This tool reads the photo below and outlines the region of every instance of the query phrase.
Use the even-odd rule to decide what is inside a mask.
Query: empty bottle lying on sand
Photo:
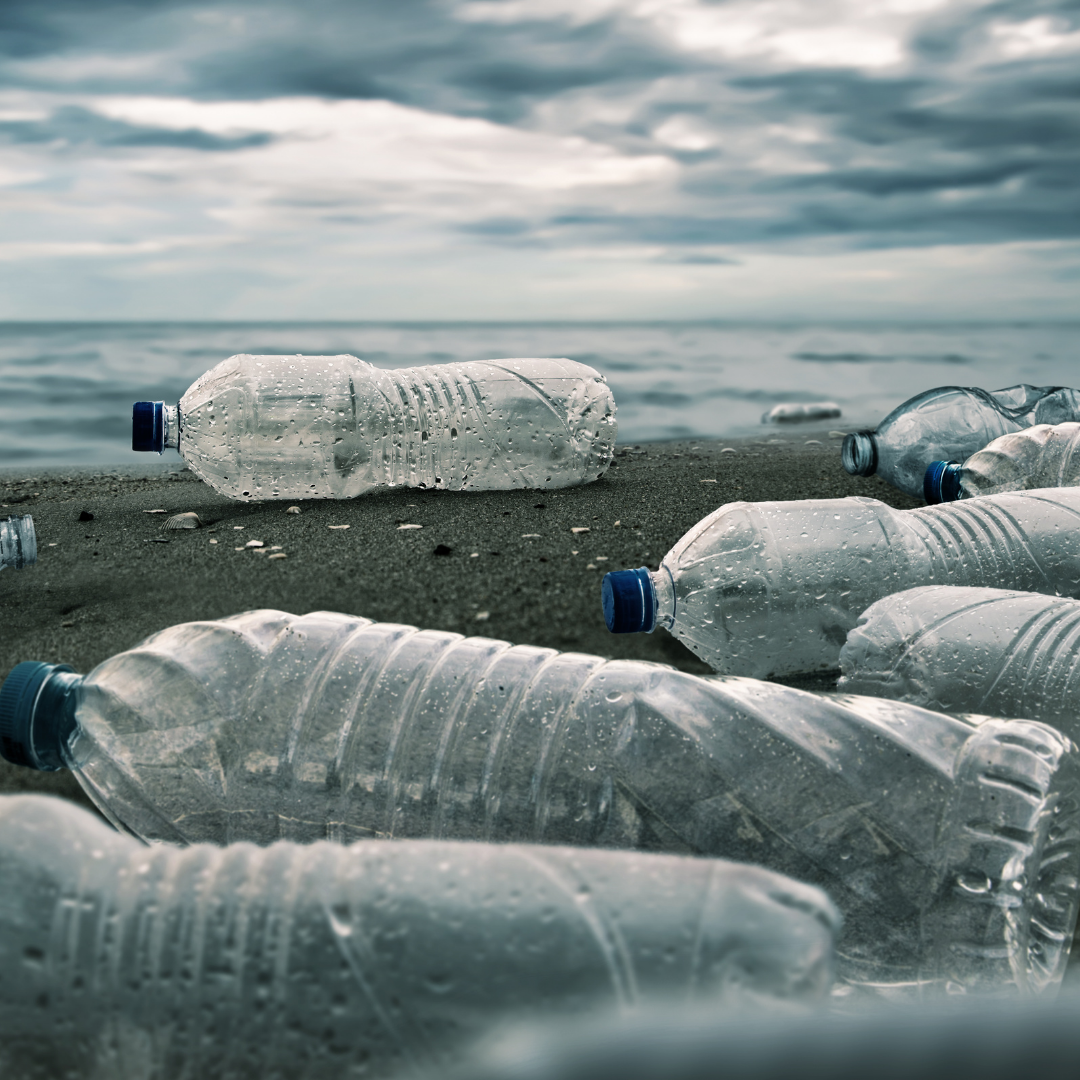
[[[841,651],[841,689],[909,701],[937,710],[1027,717],[1056,726],[1073,740],[1080,738],[1080,600],[990,588],[929,587],[910,589],[882,599],[865,611]]]
[[[862,612],[882,596],[920,585],[943,584],[1004,587],[1051,594],[1080,595],[1080,544],[1076,542],[1080,487],[1000,494],[975,500],[901,511],[867,497],[733,504],[722,506],[687,533],[652,572],[646,568],[608,573],[603,580],[601,597],[607,626],[614,633],[647,632],[663,626],[718,673],[767,677],[838,668],[840,648]]]
[[[1055,424],[1080,421],[1080,391],[1062,387],[1039,387],[1023,384],[991,392],[971,387],[944,386],[924,392],[899,406],[884,418],[875,430],[848,434],[841,447],[842,465],[849,474],[865,476],[876,475],[913,497],[922,497],[927,464],[934,460],[963,461],[999,436],[1038,424]]]
[[[136,402],[133,411],[133,450],[159,451],[176,447],[194,473],[224,495],[239,500],[354,497],[375,488],[398,486],[459,490],[564,487],[596,480],[610,465],[617,431],[614,400],[603,376],[593,369],[567,359],[501,359],[383,371],[353,356],[245,355],[232,356],[200,377],[174,407],[160,402]]]
[[[6,1078],[45,1077],[307,1077],[415,1075],[416,1066],[448,1066],[477,1037],[498,1021],[578,1015],[585,1009],[700,998],[724,1007],[817,1001],[830,990],[838,913],[823,892],[767,871],[724,862],[654,854],[429,841],[250,845],[145,848],[69,802],[42,796],[2,796],[0,802],[0,1002],[5,1020],[0,1069]]]
[[[0,520],[0,570],[10,567],[17,570],[35,564],[37,553],[36,535],[31,514],[21,516],[12,516],[5,520]]]
[[[974,454],[961,464],[942,460],[932,462],[925,471],[924,493],[928,503],[935,503],[1018,490],[1075,486],[1080,485],[1080,423],[1065,423],[1057,425],[1039,425],[1002,436]]]
[[[844,915],[838,972],[846,990],[1041,992],[1058,986],[1076,919],[1080,845],[1078,758],[1065,736],[1035,722],[991,720],[979,724],[876,698],[833,699],[750,679],[703,679],[656,664],[599,658],[366,620],[341,614],[258,611],[213,622],[180,624],[105,662],[85,677],[45,664],[18,664],[0,689],[0,744],[7,759],[41,768],[70,767],[89,796],[118,827],[145,839],[175,843],[420,837],[655,850],[752,862],[825,889]]]

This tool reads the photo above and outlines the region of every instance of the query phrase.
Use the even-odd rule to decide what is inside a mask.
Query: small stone
[[[86,522],[94,520],[94,513],[84,510],[80,514],[78,520],[81,522]]]
[[[613,527],[621,527],[621,520],[617,520],[613,523]]]
[[[571,556],[575,556],[579,554],[579,550],[571,550]]]
[[[472,552],[469,557],[472,558],[478,558],[480,553],[476,552]]]
[[[523,539],[538,539],[542,538],[542,534],[531,533],[527,534],[521,534]]]
[[[573,534],[581,534],[591,532],[590,527],[571,527],[570,531]]]
[[[264,547],[264,542],[259,540],[254,540],[254,539],[247,542],[244,546],[246,548],[260,548]]]
[[[449,556],[453,550],[450,546],[440,543],[433,549],[433,555],[438,556]]]
[[[600,562],[609,561],[609,557],[603,556],[594,556],[595,562]]]
[[[327,529],[334,530],[346,530],[350,528],[350,524],[343,524],[341,525],[329,525]]]
[[[164,514],[169,512],[165,509],[151,509],[149,510],[145,510],[142,512],[149,514]]]
[[[713,484],[717,483],[717,479],[703,479],[699,481],[702,483],[711,483]]]
[[[267,550],[272,551],[278,551],[282,550],[282,545],[273,545]]]
[[[209,544],[214,545],[216,545],[220,542],[216,539],[209,539]]]
[[[591,562],[586,565],[586,570],[596,570],[599,568],[595,564]]]
[[[417,524],[405,523],[398,525],[398,531],[405,530],[415,530],[420,529],[424,526]]]
[[[64,628],[69,628],[74,627],[75,623],[74,620],[65,620],[60,624]]]
[[[288,507],[285,512],[286,514],[295,515],[299,515],[301,512],[301,507],[294,505]]]
[[[488,621],[490,617],[490,611],[481,611],[476,613],[474,617],[475,621]]]
[[[245,529],[245,526],[239,525],[233,527],[234,531],[241,531]]]
[[[268,555],[268,561],[281,559],[285,559],[287,556],[285,552],[276,552]]]
[[[240,552],[245,550],[245,546],[237,546],[233,548],[235,551]]]

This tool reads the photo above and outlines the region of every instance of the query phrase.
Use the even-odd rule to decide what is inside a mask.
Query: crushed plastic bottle
[[[1080,664],[1080,600],[998,589],[935,586],[912,589],[882,599],[865,611],[841,651],[841,689],[908,701],[941,711],[1027,717],[1054,725],[1074,739],[1080,739]]]
[[[890,484],[912,496],[921,498],[927,465],[934,460],[963,461],[1001,435],[1034,425],[1080,421],[1080,391],[1062,387],[1039,387],[1023,384],[991,392],[971,387],[944,386],[927,391],[900,405],[884,418],[875,430],[850,433],[842,444],[841,461],[847,473],[864,476],[877,475]]]
[[[300,1077],[387,1076],[395,1069],[451,1065],[467,1043],[501,1020],[574,1015],[587,1007],[645,1004],[658,997],[707,998],[722,1006],[817,1001],[830,990],[837,912],[823,892],[754,867],[664,855],[424,841],[316,845],[144,847],[69,803],[41,796],[4,796],[0,798],[0,1002],[4,1017],[0,1070],[4,1077]]]
[[[563,487],[597,480],[611,463],[617,430],[614,400],[602,374],[568,359],[502,359],[383,371],[353,356],[280,356],[243,354],[229,358],[197,379],[174,408],[161,402],[138,402],[133,408],[133,449],[160,452],[167,446],[177,448],[194,473],[224,495],[239,500],[353,497],[375,488],[400,486],[457,490]]]
[[[0,746],[8,760],[43,768],[68,767],[106,817],[143,839],[175,843],[418,837],[658,850],[756,863],[825,889],[844,914],[840,974],[849,988],[930,994],[947,986],[970,992],[1043,992],[1060,981],[1076,917],[1080,848],[1078,757],[1061,734],[1032,722],[992,720],[979,724],[876,698],[828,698],[752,679],[702,679],[663,666],[528,647],[322,612],[299,616],[265,611],[169,628],[82,677],[45,664],[20,663],[0,688]]]
[[[11,517],[0,521],[0,570],[7,568],[19,569],[36,564],[37,550],[36,535],[31,514]]]
[[[930,504],[1010,491],[1075,486],[1080,484],[1080,422],[1055,425],[1039,425],[999,437],[962,463],[935,461],[927,467],[924,482],[924,496]]]
[[[862,612],[882,596],[924,584],[946,584],[1004,587],[1053,594],[1080,595],[1080,546],[1076,541],[1080,489],[1066,488],[1003,494],[938,506],[899,511],[869,497],[726,504],[701,521],[676,544],[653,573],[646,568],[608,573],[603,580],[601,597],[607,626],[614,633],[649,632],[663,626],[717,672],[765,678],[837,668],[841,646]]]

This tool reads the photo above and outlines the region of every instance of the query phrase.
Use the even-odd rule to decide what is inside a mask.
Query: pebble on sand
[[[287,556],[285,552],[276,552],[268,555],[268,561],[273,560],[285,559]]]
[[[591,532],[590,527],[571,527],[570,530],[572,534],[581,534]]]
[[[490,616],[490,611],[481,611],[476,613],[474,617],[475,621],[485,621],[489,620]]]
[[[334,530],[346,530],[350,528],[350,524],[343,524],[341,525],[329,525],[327,529]]]
[[[299,515],[301,512],[301,507],[294,505],[288,507],[285,512],[286,514],[295,515]]]
[[[398,525],[398,530],[412,530],[421,529],[423,526],[419,524],[409,524],[407,523]]]
[[[203,523],[196,512],[187,512],[174,515],[168,518],[161,526],[162,531],[199,529],[203,527]]]
[[[245,548],[260,548],[264,547],[264,542],[259,540],[253,540],[246,542]]]

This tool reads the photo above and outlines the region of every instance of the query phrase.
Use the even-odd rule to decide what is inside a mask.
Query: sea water
[[[139,399],[175,402],[196,377],[233,353],[351,353],[384,368],[513,356],[563,356],[595,367],[606,376],[617,401],[620,443],[688,438],[733,438],[762,433],[761,415],[782,402],[836,401],[842,417],[782,426],[782,430],[816,438],[828,431],[871,427],[896,405],[922,390],[939,385],[1074,384],[1076,324],[873,324],[823,325],[711,323],[294,323],[0,323],[0,467],[137,462],[130,448],[131,403]]]

